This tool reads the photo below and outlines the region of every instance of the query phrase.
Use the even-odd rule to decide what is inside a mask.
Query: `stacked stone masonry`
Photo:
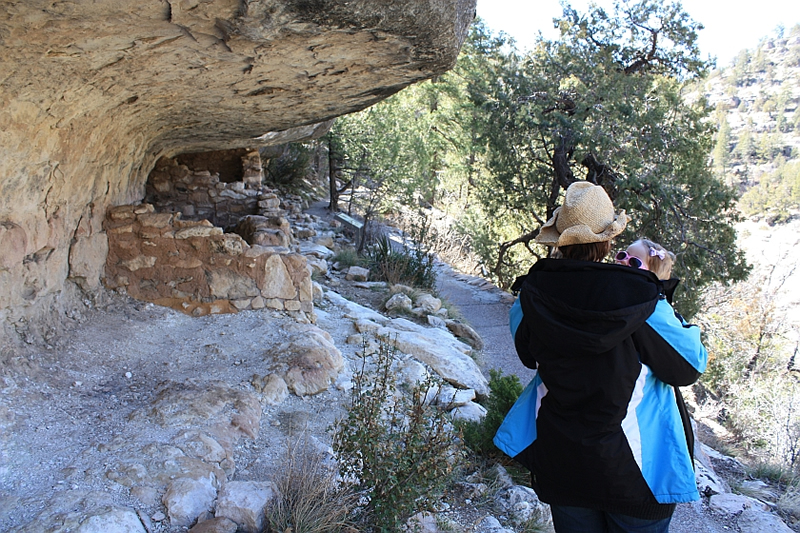
[[[145,201],[153,204],[158,212],[181,212],[184,218],[195,220],[206,219],[223,228],[232,228],[244,215],[259,214],[272,216],[281,214],[279,197],[260,187],[263,175],[259,151],[237,150],[210,152],[216,156],[215,160],[235,159],[238,172],[233,176],[226,175],[199,157],[207,154],[192,154],[204,164],[190,166],[179,162],[187,159],[188,155],[175,158],[161,158],[148,178]]]
[[[311,278],[305,257],[280,246],[249,245],[239,234],[226,233],[206,220],[194,221],[182,219],[181,213],[156,213],[153,204],[146,204],[111,207],[105,222],[109,246],[105,276],[106,284],[111,288],[123,288],[133,297],[169,307],[197,316],[213,313],[235,312],[239,310],[268,308],[309,313],[313,311]]]

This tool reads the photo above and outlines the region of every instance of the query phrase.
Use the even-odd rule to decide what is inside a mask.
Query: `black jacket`
[[[546,503],[601,509],[646,518],[668,517],[675,502],[697,499],[689,453],[672,385],[681,386],[693,383],[705,367],[706,353],[699,340],[699,330],[681,322],[664,298],[664,285],[653,273],[624,266],[560,259],[544,259],[534,264],[521,287],[519,299],[523,317],[515,332],[515,346],[522,363],[537,370],[545,391],[536,418],[536,440],[515,458],[532,470],[533,488]]]

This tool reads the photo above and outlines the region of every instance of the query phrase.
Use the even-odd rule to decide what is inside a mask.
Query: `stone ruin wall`
[[[313,311],[311,277],[305,257],[281,247],[250,246],[239,234],[227,234],[207,221],[182,221],[179,213],[155,213],[152,204],[118,206],[110,209],[105,225],[109,238],[109,250],[106,266],[106,284],[111,288],[124,288],[133,297],[173,308],[197,316],[213,313],[234,312],[238,310],[268,308],[309,313]]]
[[[181,212],[184,218],[195,220],[205,219],[222,228],[234,227],[243,216],[258,214],[280,214],[279,201],[276,195],[261,190],[261,183],[264,177],[259,152],[255,150],[240,149],[196,154],[183,154],[174,158],[160,158],[147,180],[145,201],[153,204],[159,212]]]
[[[311,3],[299,0],[143,0],[135,3],[112,0],[61,2],[33,0],[0,3],[0,200],[0,344],[10,338],[32,342],[53,336],[61,321],[80,313],[84,301],[102,296],[100,286],[109,246],[105,227],[108,208],[141,202],[145,197],[145,180],[160,158],[178,154],[278,144],[312,138],[325,132],[334,117],[368,107],[413,83],[438,75],[453,65],[474,14],[475,0],[389,0],[383,2],[332,0]]]
[[[311,314],[313,310],[311,277],[305,256],[290,251],[293,240],[290,224],[277,193],[261,185],[263,175],[260,157],[257,151],[234,150],[208,153],[188,154],[159,160],[147,181],[147,203],[110,208],[104,225],[108,240],[108,251],[105,269],[105,285],[113,289],[122,289],[135,298],[170,307],[194,316],[266,308]],[[235,161],[237,165],[223,165],[228,170],[220,177],[220,161]],[[299,211],[299,205],[287,202],[290,211]],[[218,170],[212,174],[208,167]]]

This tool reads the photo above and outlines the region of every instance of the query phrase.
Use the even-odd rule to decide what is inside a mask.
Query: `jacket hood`
[[[652,313],[663,290],[663,285],[653,273],[620,265],[562,259],[544,259],[537,262],[530,270],[521,288],[520,303],[533,335],[549,351],[580,356],[604,353],[623,342],[636,330],[641,327]]]

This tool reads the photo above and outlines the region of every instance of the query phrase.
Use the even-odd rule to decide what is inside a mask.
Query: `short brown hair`
[[[611,249],[612,245],[611,240],[601,242],[571,245],[558,247],[558,250],[561,254],[563,258],[577,260],[600,262],[607,256]]]

